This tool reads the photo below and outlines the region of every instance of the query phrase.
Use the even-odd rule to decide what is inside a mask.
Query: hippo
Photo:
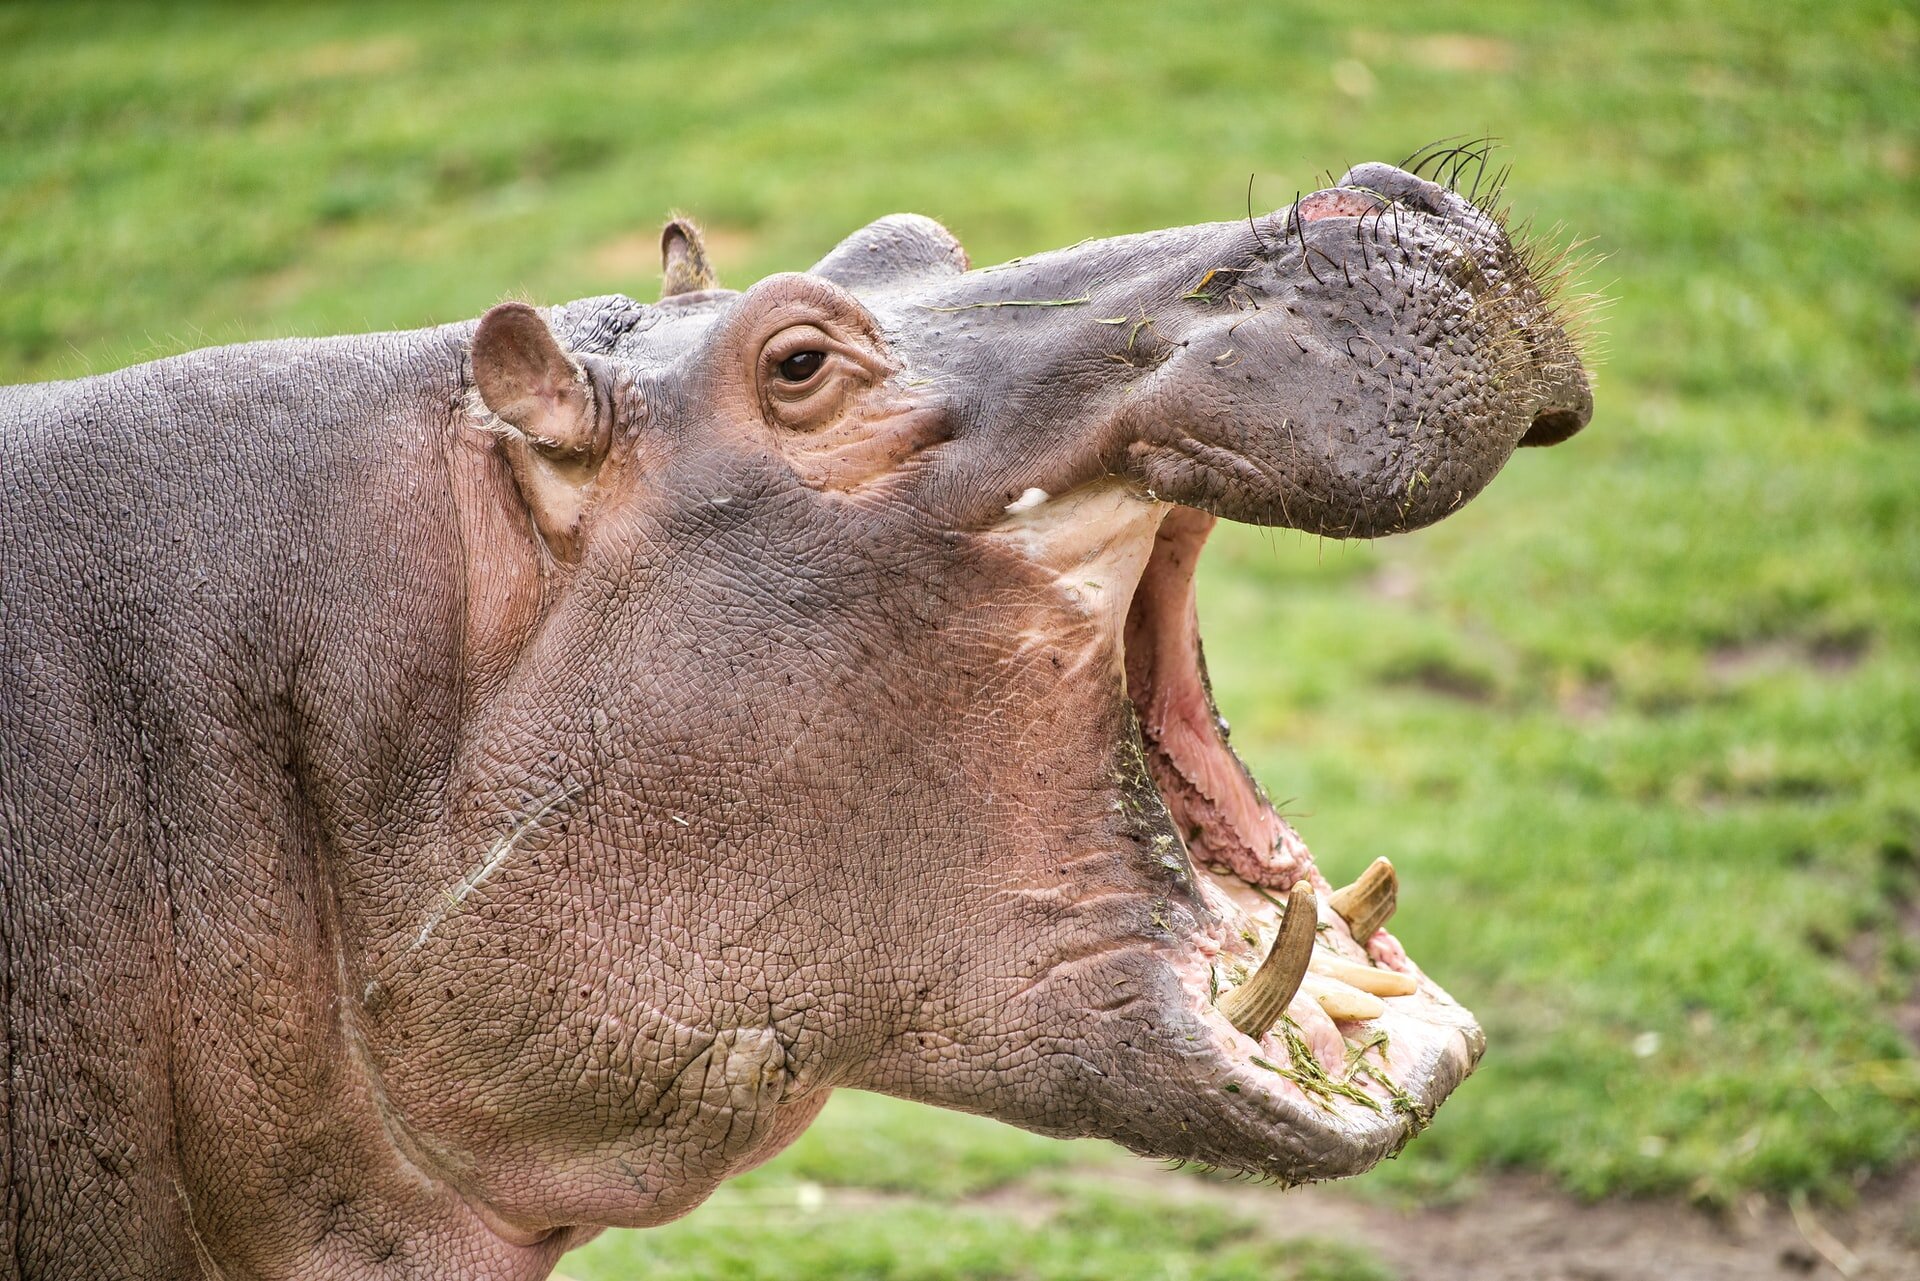
[[[1365,539],[1424,527],[1476,496],[1517,447],[1561,442],[1590,419],[1590,386],[1553,289],[1482,201],[1414,171],[1370,163],[1272,213],[1088,242],[982,269],[930,218],[892,215],[855,232],[811,269],[722,290],[687,219],[665,228],[663,297],[499,305],[478,320],[408,332],[223,346],[74,381],[5,388],[0,910],[6,1028],[3,1256],[25,1277],[536,1278],[599,1229],[665,1223],[792,1141],[843,1086],[1290,1183],[1355,1175],[1400,1149],[1477,1062],[1482,1032],[1386,931],[1398,884],[1385,861],[1336,889],[1232,751],[1203,667],[1193,571],[1216,519]]]

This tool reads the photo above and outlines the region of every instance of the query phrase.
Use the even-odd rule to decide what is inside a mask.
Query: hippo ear
[[[877,220],[848,237],[810,271],[848,289],[886,284],[926,276],[964,273],[969,267],[969,259],[956,237],[936,220],[915,214],[893,214]]]
[[[663,278],[660,298],[665,299],[676,295],[713,289],[719,286],[706,257],[704,243],[697,225],[683,215],[675,215],[663,228],[661,244]]]
[[[611,436],[610,412],[592,373],[562,348],[538,311],[524,303],[512,302],[493,307],[482,319],[471,344],[474,384],[487,408],[513,431],[501,434],[501,445],[536,528],[555,556],[568,561],[577,558],[579,525]]]

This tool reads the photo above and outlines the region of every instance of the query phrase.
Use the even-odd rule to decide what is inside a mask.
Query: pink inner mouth
[[[1331,891],[1306,846],[1234,754],[1207,684],[1197,622],[1194,571],[1215,517],[1177,506],[1161,521],[1148,565],[1135,589],[1125,628],[1126,678],[1151,772],[1222,925],[1217,936],[1204,937],[1182,969],[1196,1000],[1210,1007],[1256,968],[1278,930],[1285,896],[1303,879],[1314,888],[1321,906],[1313,962],[1285,1017],[1257,1041],[1236,1030],[1209,1007],[1230,1058],[1257,1070],[1258,1085],[1300,1095],[1336,1119],[1343,1109],[1398,1110],[1418,1127],[1476,1061],[1483,1041],[1472,1018],[1414,965],[1396,939],[1383,928],[1357,941],[1343,916],[1326,906]],[[1413,992],[1364,996],[1341,977],[1382,989],[1398,988],[1377,970],[1412,979]]]
[[[1304,874],[1320,889],[1327,889],[1300,837],[1274,811],[1266,796],[1226,745],[1226,726],[1213,704],[1201,653],[1194,589],[1194,570],[1216,518],[1185,506],[1171,511],[1159,527],[1151,560],[1135,592],[1125,628],[1127,690],[1136,707],[1155,782],[1174,815],[1196,866],[1229,871],[1250,884],[1286,891]]]

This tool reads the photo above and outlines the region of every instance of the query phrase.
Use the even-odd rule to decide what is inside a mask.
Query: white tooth
[[[1328,1016],[1338,1022],[1364,1021],[1378,1018],[1386,1012],[1386,1005],[1377,997],[1339,982],[1316,975],[1309,974],[1302,984],[1302,990],[1316,1001]]]
[[[1032,487],[1025,490],[1016,500],[1005,507],[1006,514],[1017,515],[1036,509],[1047,502],[1051,496],[1046,490],[1036,487]]]
[[[1380,997],[1392,997],[1410,995],[1417,991],[1417,981],[1410,976],[1392,970],[1354,963],[1324,948],[1316,948],[1309,963],[1310,971],[1328,978],[1338,980],[1362,991]]]

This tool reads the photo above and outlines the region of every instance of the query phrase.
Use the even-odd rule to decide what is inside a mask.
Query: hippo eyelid
[[[828,332],[815,324],[804,323],[787,326],[767,340],[762,348],[762,363],[769,366],[776,366],[790,356],[806,350],[824,350],[837,344]]]
[[[791,326],[770,339],[761,350],[762,375],[772,393],[786,398],[814,389],[835,365],[834,355],[844,347],[818,326],[805,324]],[[796,380],[786,377],[783,368],[790,359],[816,352],[821,358],[808,377]]]

